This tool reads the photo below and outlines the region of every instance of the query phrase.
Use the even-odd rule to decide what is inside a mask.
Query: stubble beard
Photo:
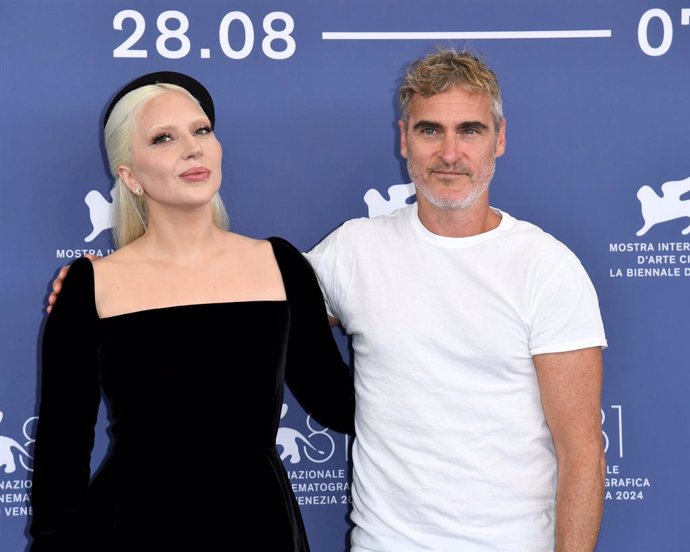
[[[459,163],[452,166],[438,164],[428,168],[421,168],[409,158],[407,164],[408,173],[415,185],[416,191],[420,195],[434,207],[444,210],[465,209],[474,204],[477,200],[487,189],[493,177],[495,169],[495,162],[491,162],[481,167],[478,173],[474,173]],[[459,195],[458,193],[443,195],[437,194],[427,180],[435,170],[445,170],[465,174],[469,179],[469,184],[467,192]]]

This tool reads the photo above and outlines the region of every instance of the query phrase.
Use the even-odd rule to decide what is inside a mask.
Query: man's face
[[[480,198],[488,205],[488,187],[494,172],[495,158],[503,154],[505,149],[505,120],[501,121],[497,132],[489,97],[457,87],[429,97],[415,95],[410,102],[407,123],[400,121],[401,135],[401,154],[407,161],[409,174],[416,187],[419,202],[427,202],[432,208],[447,209],[462,209],[471,206]]]

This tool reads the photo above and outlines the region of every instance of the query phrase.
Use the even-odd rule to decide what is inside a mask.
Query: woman
[[[201,84],[184,74],[166,72],[144,75],[123,88],[115,97],[105,115],[105,146],[116,189],[117,216],[114,231],[117,252],[95,262],[82,258],[73,263],[46,324],[43,341],[40,415],[34,451],[32,551],[117,551],[181,549],[303,551],[308,549],[301,517],[275,445],[285,380],[300,403],[322,424],[340,431],[353,432],[354,393],[348,367],[342,361],[331,333],[317,281],[308,264],[294,247],[282,239],[255,240],[226,231],[227,217],[219,196],[222,150],[214,134],[215,113],[211,97]],[[109,407],[111,446],[99,471],[90,482],[90,454],[101,391]]]

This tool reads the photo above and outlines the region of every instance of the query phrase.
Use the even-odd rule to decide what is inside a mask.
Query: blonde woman
[[[117,251],[101,260],[79,259],[73,263],[46,324],[43,340],[40,416],[35,447],[31,552],[167,550],[249,549],[292,552],[309,550],[298,507],[275,446],[285,381],[301,404],[323,424],[341,431],[353,432],[354,393],[350,374],[333,340],[319,287],[311,268],[298,251],[283,239],[255,240],[227,231],[227,216],[220,197],[222,149],[214,134],[215,112],[210,94],[198,81],[180,73],[163,72],[144,75],[121,89],[105,113],[105,146],[117,193],[118,210],[114,230]],[[97,475],[90,477],[90,456],[101,393],[109,408],[111,446]]]

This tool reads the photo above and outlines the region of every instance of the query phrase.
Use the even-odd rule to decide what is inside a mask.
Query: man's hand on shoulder
[[[49,296],[48,300],[48,304],[46,309],[47,313],[51,312],[52,308],[55,303],[60,292],[62,287],[62,284],[67,274],[69,269],[69,265],[64,265],[59,271],[56,277],[53,282],[52,286],[52,290]],[[99,258],[92,254],[85,254],[86,257],[93,262]]]

